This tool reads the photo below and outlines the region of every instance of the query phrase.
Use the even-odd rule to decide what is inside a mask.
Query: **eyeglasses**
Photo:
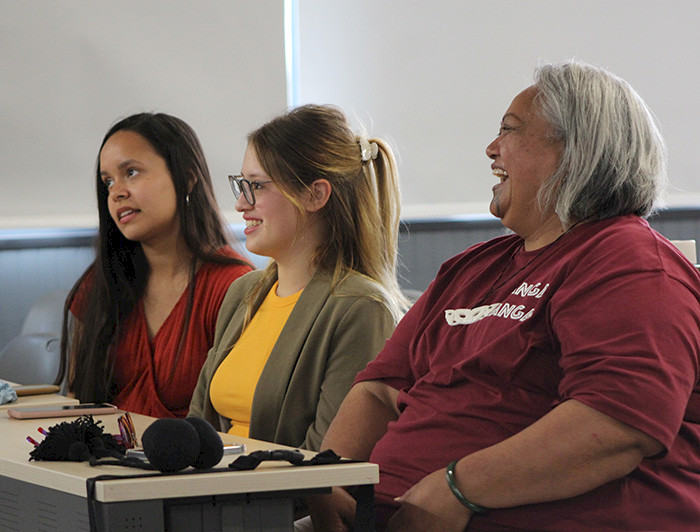
[[[117,420],[121,438],[122,446],[126,449],[131,449],[138,446],[138,442],[134,425],[129,413],[127,411],[121,416]]]
[[[251,181],[242,177],[242,175],[229,175],[228,177],[231,188],[236,199],[238,199],[242,193],[248,203],[252,206],[254,206],[256,202],[254,192],[254,190],[259,190],[263,184],[268,184],[273,182],[271,180],[263,181]]]

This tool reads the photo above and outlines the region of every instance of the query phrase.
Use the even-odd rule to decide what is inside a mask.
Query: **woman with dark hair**
[[[126,118],[115,124],[104,137],[98,158],[96,176],[99,222],[95,260],[77,282],[68,296],[64,313],[61,378],[68,372],[68,391],[82,401],[109,401],[122,409],[155,417],[184,417],[200,370],[212,342],[219,307],[230,283],[253,268],[230,247],[214,196],[208,168],[197,135],[184,121],[166,114],[141,113]]]
[[[396,278],[400,196],[394,155],[386,142],[354,135],[341,111],[334,107],[305,105],[276,118],[250,134],[240,176],[229,176],[239,211],[246,222],[247,250],[272,259],[267,268],[234,282],[223,303],[215,343],[204,366],[190,408],[190,415],[202,417],[224,432],[316,450],[355,376],[381,348],[406,306]]]

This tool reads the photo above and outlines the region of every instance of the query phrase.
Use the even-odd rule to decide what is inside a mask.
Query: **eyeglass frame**
[[[134,424],[129,412],[126,412],[117,419],[118,426],[120,433],[122,446],[127,449],[138,447],[138,440]]]
[[[235,198],[239,199],[241,192],[248,203],[252,206],[254,206],[256,202],[253,185],[260,185],[272,183],[274,182],[272,180],[260,181],[252,181],[245,178],[240,174],[236,175],[229,175],[228,180]],[[246,191],[246,190],[250,193],[250,198]],[[247,187],[242,186],[245,183]]]

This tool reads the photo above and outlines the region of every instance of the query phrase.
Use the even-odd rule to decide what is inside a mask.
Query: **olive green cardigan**
[[[318,451],[326,431],[359,371],[379,353],[396,325],[386,304],[383,292],[375,282],[358,274],[352,274],[331,290],[331,280],[328,275],[317,272],[306,286],[288,319],[265,365],[254,392],[250,426],[250,438]],[[213,346],[202,369],[190,406],[189,415],[207,419],[218,431],[227,432],[230,428],[230,420],[219,415],[210,402],[210,385],[214,374],[241,334],[246,312],[244,297],[256,284],[263,272],[255,270],[233,282],[220,308]],[[259,307],[275,280],[261,291],[254,305],[254,312]]]

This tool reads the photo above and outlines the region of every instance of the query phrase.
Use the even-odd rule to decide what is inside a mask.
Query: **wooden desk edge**
[[[183,475],[170,475],[144,478],[95,481],[95,499],[100,502],[116,502],[183,497],[278,491],[299,490],[337,486],[355,486],[379,483],[379,467],[375,464],[362,462],[358,463],[295,467],[287,464],[282,466],[263,467],[250,471],[233,471],[192,474],[186,475],[187,483],[183,483]],[[290,476],[294,477],[290,483]]]

